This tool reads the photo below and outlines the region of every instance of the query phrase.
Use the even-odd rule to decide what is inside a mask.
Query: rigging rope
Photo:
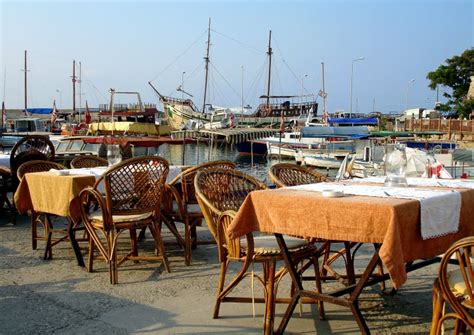
[[[223,33],[211,29],[211,31],[226,38],[227,38],[240,45],[244,48],[250,51],[254,52],[258,54],[265,52],[265,51],[260,50],[252,46],[244,44],[244,43]]]
[[[159,73],[150,80],[151,82],[153,81],[167,70],[175,63],[186,53],[206,34],[207,34],[207,28],[194,42],[179,55],[169,64]]]

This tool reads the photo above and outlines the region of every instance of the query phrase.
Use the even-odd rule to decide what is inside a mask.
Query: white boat
[[[303,159],[302,164],[316,167],[320,168],[333,169],[339,169],[344,159],[347,155],[347,153],[343,154],[335,153],[323,153],[319,154],[306,155]]]

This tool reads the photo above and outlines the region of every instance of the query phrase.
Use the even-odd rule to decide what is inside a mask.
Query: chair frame
[[[110,284],[118,284],[118,268],[125,260],[160,260],[168,273],[170,269],[161,234],[160,217],[160,208],[166,179],[169,169],[169,163],[163,158],[156,156],[143,156],[126,160],[110,168],[98,179],[93,187],[88,187],[80,192],[79,196],[81,204],[81,216],[87,231],[90,237],[89,241],[88,260],[87,268],[89,272],[93,272],[94,251],[96,247],[101,255],[109,264]],[[138,251],[136,230],[149,227],[155,242],[155,250],[161,255],[151,256],[139,256]],[[128,229],[130,234],[131,251],[118,260],[117,253],[117,242],[119,235]],[[133,184],[133,191],[122,189],[124,181],[131,173],[137,184]],[[144,215],[115,223],[113,216],[134,215]],[[89,213],[95,210],[99,207],[101,214],[101,219],[99,223],[95,222]],[[98,187],[103,182],[105,187],[105,197],[98,191]],[[148,180],[150,174],[159,179],[152,181]],[[105,238],[105,242],[99,237],[98,231]]]
[[[442,334],[442,326],[447,319],[455,319],[455,334],[464,333],[467,325],[474,332],[474,316],[468,310],[474,311],[474,236],[470,236],[462,239],[454,243],[444,254],[441,260],[438,277],[433,284],[433,311],[432,326],[429,334],[433,335]],[[453,293],[448,280],[449,270],[448,265],[453,263],[453,261],[457,262],[467,291],[467,300],[464,296],[458,297]],[[444,313],[444,307],[447,302],[452,310],[450,313]]]
[[[75,157],[70,163],[71,168],[85,168],[100,167],[104,167],[108,166],[108,161],[105,159],[98,156],[92,155],[82,155]]]
[[[323,175],[313,169],[309,167],[290,163],[278,163],[271,166],[268,173],[271,181],[278,187],[284,187],[300,185],[305,184],[329,181],[329,179]]]
[[[63,229],[54,229],[51,218],[49,214],[38,212],[31,209],[30,214],[32,233],[31,237],[32,241],[32,250],[37,250],[37,241],[46,241],[44,256],[44,259],[52,259],[52,247],[60,242],[68,239],[67,232]],[[31,161],[28,161],[19,166],[17,170],[17,177],[20,182],[27,173],[41,172],[48,171],[51,169],[61,170],[66,168],[63,164],[45,160],[35,160]],[[43,225],[43,236],[38,236],[38,224]],[[55,233],[59,233],[63,236],[56,238],[51,237]]]
[[[203,163],[187,169],[182,172],[166,185],[166,194],[163,203],[163,220],[167,220],[166,224],[178,239],[178,244],[182,245],[184,252],[186,265],[190,265],[192,260],[192,248],[198,244],[196,231],[196,227],[200,226],[204,217],[201,212],[191,212],[188,208],[189,205],[198,205],[198,201],[195,194],[194,179],[197,173],[204,170],[212,168],[222,168],[233,169],[237,166],[233,162],[225,160],[217,160]],[[175,222],[182,222],[184,225],[184,239],[180,236],[175,227]],[[172,207],[174,202],[177,210]]]
[[[265,303],[264,333],[269,334],[273,332],[275,303],[289,303],[289,298],[277,298],[276,294],[279,282],[287,271],[286,266],[277,271],[276,263],[283,259],[281,252],[275,253],[256,252],[253,233],[245,234],[246,247],[244,251],[240,238],[230,238],[227,234],[227,229],[232,223],[238,209],[249,192],[266,189],[266,185],[241,171],[215,168],[198,172],[195,178],[195,185],[196,195],[206,221],[214,235],[217,243],[219,260],[221,264],[216,300],[214,308],[213,318],[218,318],[221,303],[228,302],[248,303],[252,302]],[[230,296],[231,291],[247,276],[254,276],[264,285],[264,298],[244,297],[234,297]],[[295,261],[310,258],[315,268],[316,288],[321,293],[321,283],[319,278],[317,250],[310,244],[299,250],[290,252]],[[242,183],[250,183],[254,188],[244,190],[233,187],[231,193],[226,193],[218,190],[220,181],[224,183],[227,175],[235,179],[240,179]],[[225,287],[227,269],[231,262],[242,262],[241,268],[231,280]],[[254,263],[262,263],[263,277],[248,272],[249,267]],[[214,178],[212,186],[205,189],[206,179],[213,174],[219,176],[220,180]],[[234,203],[231,197],[225,198],[226,194],[231,196],[232,192],[238,195],[241,199],[237,198],[241,203]],[[324,319],[324,309],[322,303],[318,301],[320,317]],[[223,196],[224,200],[220,200],[219,196]],[[221,208],[216,207],[217,203]]]

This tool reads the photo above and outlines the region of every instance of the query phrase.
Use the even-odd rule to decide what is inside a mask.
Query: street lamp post
[[[184,86],[184,76],[186,72],[184,70],[182,73],[182,74],[181,91],[182,89],[182,99],[184,99],[184,92],[183,94]]]
[[[352,60],[351,69],[350,87],[350,115],[348,116],[352,117],[352,112],[353,88],[353,72],[354,62],[359,61],[361,61],[365,59],[365,57],[360,57],[356,59],[354,59]]]
[[[410,84],[414,82],[415,80],[416,79],[412,79],[407,82],[406,97],[406,110],[408,110],[408,102],[409,90]]]
[[[62,91],[58,89],[55,91],[59,93],[59,107],[61,110],[62,106]]]

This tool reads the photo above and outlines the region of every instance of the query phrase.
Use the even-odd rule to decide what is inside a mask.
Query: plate
[[[344,195],[345,194],[341,191],[327,190],[323,190],[322,193],[323,196],[326,197],[334,198],[339,197],[343,197]]]

